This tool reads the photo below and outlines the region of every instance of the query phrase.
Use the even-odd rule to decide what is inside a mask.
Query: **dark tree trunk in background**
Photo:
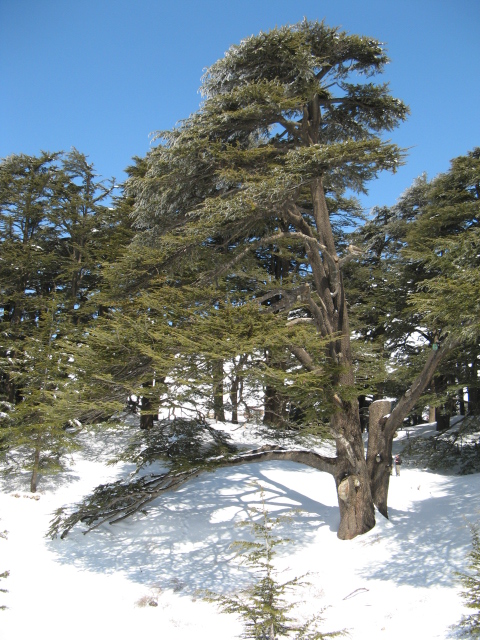
[[[435,417],[437,425],[436,428],[437,431],[442,431],[447,430],[450,426],[450,420],[451,414],[446,412],[444,408],[438,408],[438,406],[435,410]]]
[[[30,481],[30,491],[34,494],[37,490],[38,477],[40,464],[40,447],[39,445],[35,448],[34,455],[34,459],[32,473]]]
[[[235,375],[232,380],[231,384],[230,393],[230,400],[232,408],[232,412],[231,421],[234,424],[238,424],[238,417],[239,393],[240,379],[238,375]]]
[[[224,379],[223,360],[216,360],[213,364],[213,400],[214,418],[216,421],[225,422],[224,395]]]
[[[463,389],[459,389],[458,392],[458,398],[459,412],[461,416],[465,416],[466,412],[465,400],[464,399],[464,393]]]
[[[472,364],[471,371],[471,378],[472,382],[468,385],[467,389],[468,395],[468,413],[471,415],[480,415],[480,383],[478,375],[479,373],[479,361],[477,356]]]
[[[152,410],[152,404],[150,398],[142,397],[140,401],[141,414],[140,417],[140,429],[149,429],[153,428],[154,419],[154,415],[152,413],[148,413]]]
[[[264,415],[263,420],[264,424],[271,426],[281,426],[284,424],[285,416],[285,398],[274,388],[268,385],[265,387],[264,404]]]

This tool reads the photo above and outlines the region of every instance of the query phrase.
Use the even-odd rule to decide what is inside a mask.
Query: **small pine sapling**
[[[9,571],[6,571],[0,574],[0,579],[4,579],[8,577],[9,575]],[[4,593],[8,593],[8,590],[4,588],[0,588],[0,592]],[[0,610],[4,610],[8,608],[4,605],[0,605]]]
[[[5,579],[9,576],[9,571],[5,571],[2,573],[0,573],[0,580]],[[9,533],[5,530],[2,532],[0,532],[0,538],[7,539],[7,534]],[[8,590],[2,587],[0,587],[0,592],[3,593],[8,593]],[[7,607],[4,605],[0,605],[0,610],[5,610]]]
[[[458,573],[461,583],[464,588],[461,594],[465,601],[466,606],[470,609],[474,610],[474,613],[463,617],[460,623],[460,627],[464,636],[473,637],[480,637],[480,534],[478,525],[470,525],[472,540],[472,548],[468,554],[467,573]]]
[[[209,601],[218,603],[220,610],[225,613],[234,613],[240,616],[244,624],[243,638],[252,638],[256,640],[275,640],[280,637],[287,637],[299,640],[316,640],[344,635],[343,632],[321,633],[318,628],[321,618],[319,614],[300,625],[292,615],[297,603],[285,600],[285,593],[293,590],[298,586],[307,584],[302,576],[280,583],[272,560],[276,554],[275,547],[292,541],[274,534],[273,530],[282,522],[288,519],[288,516],[272,517],[266,508],[264,489],[259,485],[262,507],[249,509],[250,519],[240,522],[239,526],[250,527],[255,539],[254,541],[236,541],[230,546],[238,550],[241,563],[253,569],[257,578],[253,585],[230,595],[222,595],[209,591],[205,592],[205,598]]]

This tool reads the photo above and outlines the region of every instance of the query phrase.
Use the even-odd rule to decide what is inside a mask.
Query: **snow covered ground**
[[[389,522],[377,514],[377,525],[373,531],[352,541],[339,541],[336,536],[339,515],[332,477],[290,462],[253,464],[206,473],[152,503],[145,513],[112,526],[106,525],[85,535],[78,527],[64,540],[50,540],[44,536],[56,508],[79,500],[97,484],[125,476],[132,468],[125,464],[106,467],[108,445],[90,438],[87,450],[74,456],[69,472],[46,480],[35,497],[26,491],[27,485],[4,481],[0,499],[0,553],[0,574],[8,569],[10,577],[0,580],[0,607],[0,640],[112,638],[118,640],[138,638],[232,640],[241,636],[241,622],[198,597],[199,588],[226,593],[249,583],[248,571],[235,562],[229,545],[249,533],[234,524],[246,518],[248,505],[258,505],[260,497],[252,483],[259,482],[265,489],[268,508],[282,514],[298,508],[281,532],[295,543],[279,547],[277,563],[282,580],[308,573],[309,584],[295,593],[305,616],[324,610],[322,631],[346,629],[354,640],[454,638],[452,628],[465,612],[455,571],[464,569],[470,542],[468,523],[480,519],[480,474],[465,476],[440,475],[403,465],[400,477],[391,477]],[[117,438],[110,433],[110,445]]]

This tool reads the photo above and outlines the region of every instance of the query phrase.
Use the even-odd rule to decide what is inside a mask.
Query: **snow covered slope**
[[[367,534],[350,542],[337,540],[338,511],[333,480],[329,475],[288,462],[255,464],[203,474],[180,489],[154,501],[145,513],[112,526],[106,525],[86,535],[77,528],[64,540],[44,538],[53,511],[82,497],[96,485],[126,475],[131,469],[125,464],[107,467],[104,438],[74,458],[69,472],[48,481],[34,498],[22,486],[5,483],[0,498],[0,531],[9,532],[0,538],[0,574],[7,569],[10,577],[1,580],[0,604],[9,608],[0,612],[0,640],[112,638],[119,640],[138,638],[230,640],[241,636],[242,624],[232,616],[218,613],[216,606],[199,599],[197,590],[206,588],[225,593],[249,583],[248,571],[235,563],[229,544],[249,534],[234,524],[246,518],[248,505],[258,505],[260,497],[252,482],[259,482],[265,489],[268,508],[282,514],[298,508],[282,532],[295,543],[280,547],[276,562],[286,579],[309,572],[310,585],[297,593],[305,617],[325,608],[323,631],[347,629],[354,640],[455,638],[454,626],[464,612],[455,571],[465,567],[465,556],[471,545],[467,522],[477,522],[480,511],[480,474],[458,477],[402,467],[401,477],[392,477],[390,495],[390,521],[377,514],[377,527]]]

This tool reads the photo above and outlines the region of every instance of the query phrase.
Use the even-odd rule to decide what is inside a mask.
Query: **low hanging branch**
[[[267,445],[260,448],[230,456],[226,455],[208,459],[202,465],[183,471],[173,471],[145,476],[133,481],[123,480],[99,486],[81,502],[70,508],[61,508],[56,511],[47,534],[51,537],[64,539],[77,524],[82,523],[88,527],[82,532],[85,534],[99,527],[104,523],[113,524],[125,519],[143,510],[148,504],[165,492],[174,490],[204,472],[220,468],[267,461],[293,461],[334,475],[337,460],[306,450],[287,450],[275,445]]]

